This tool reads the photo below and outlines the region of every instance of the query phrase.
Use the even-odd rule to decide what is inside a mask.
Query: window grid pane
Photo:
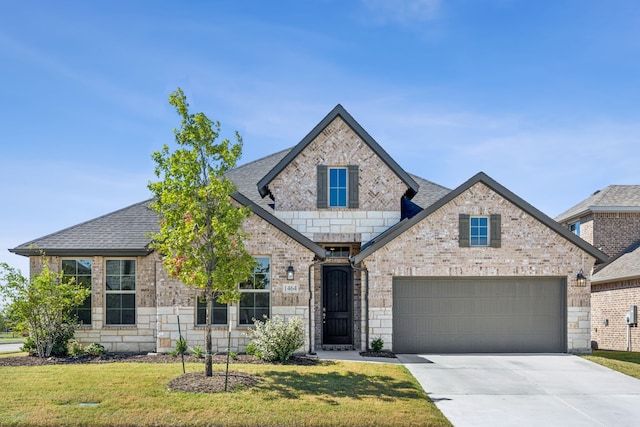
[[[228,307],[226,304],[222,304],[214,300],[212,304],[212,324],[221,325],[227,324],[228,312]],[[205,306],[206,304],[204,298],[197,298],[197,315],[196,324],[200,325],[204,325],[206,322],[206,311]]]
[[[107,260],[105,266],[106,278],[105,276],[106,298],[106,324],[125,325],[136,324],[136,296],[135,292],[136,286],[136,269],[135,260]]]
[[[470,217],[470,246],[488,246],[489,242],[489,235],[488,218],[484,217]]]
[[[263,320],[265,315],[269,318],[270,314],[270,258],[264,257],[258,257],[254,259],[258,262],[250,280],[239,285],[240,290],[242,294],[239,304],[239,324],[253,324],[253,319]]]
[[[332,207],[347,207],[347,172],[346,168],[329,168],[329,205]]]
[[[62,271],[65,278],[73,278],[75,282],[87,288],[91,291],[92,281],[91,271],[92,261],[85,259],[78,260],[62,260]],[[91,294],[89,294],[82,304],[78,307],[74,309],[74,314],[77,318],[79,323],[85,325],[91,325]]]

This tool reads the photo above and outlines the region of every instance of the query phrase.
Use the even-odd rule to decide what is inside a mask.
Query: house
[[[596,268],[591,279],[591,299],[592,313],[591,324],[592,346],[596,348],[615,350],[640,350],[640,331],[634,323],[628,324],[626,317],[632,306],[640,306],[640,185],[612,185],[594,193],[589,197],[560,215],[555,219],[560,223],[611,257],[610,262]]]
[[[214,346],[222,352],[227,348],[227,330],[232,332],[232,347],[241,350],[248,342],[244,330],[263,315],[301,316],[307,326],[305,349],[366,349],[373,338],[382,337],[386,348],[398,352],[590,352],[590,292],[577,277],[579,271],[591,271],[595,263],[607,261],[607,256],[483,173],[478,173],[452,191],[403,170],[342,106],[338,105],[294,147],[236,168],[227,174],[237,185],[236,202],[253,210],[243,227],[250,234],[245,247],[260,262],[249,282],[238,284],[243,297],[238,305],[213,304]],[[92,293],[81,313],[85,325],[75,335],[84,342],[100,342],[111,351],[169,351],[178,337],[178,313],[182,332],[191,345],[203,344],[204,307],[195,291],[167,276],[158,254],[150,249],[148,233],[157,230],[157,217],[146,201],[18,246],[10,251],[31,258],[32,273],[42,267],[42,250],[53,266],[91,286]]]

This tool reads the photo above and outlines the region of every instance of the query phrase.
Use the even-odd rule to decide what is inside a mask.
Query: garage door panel
[[[394,351],[410,353],[430,352],[566,352],[566,286],[564,278],[394,278],[393,301],[393,317]]]

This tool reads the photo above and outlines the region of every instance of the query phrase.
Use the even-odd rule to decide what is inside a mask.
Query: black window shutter
[[[328,186],[327,165],[317,165],[317,208],[328,208]]]
[[[459,247],[470,247],[470,215],[466,214],[459,214]]]
[[[348,168],[348,208],[359,208],[359,169],[358,165],[349,165]]]
[[[494,248],[501,248],[501,214],[492,214],[490,217],[490,246]]]

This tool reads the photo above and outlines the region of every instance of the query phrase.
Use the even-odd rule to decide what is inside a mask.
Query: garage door
[[[566,352],[566,280],[562,278],[411,278],[397,277],[393,283],[393,350],[398,353],[453,353],[524,352]]]

